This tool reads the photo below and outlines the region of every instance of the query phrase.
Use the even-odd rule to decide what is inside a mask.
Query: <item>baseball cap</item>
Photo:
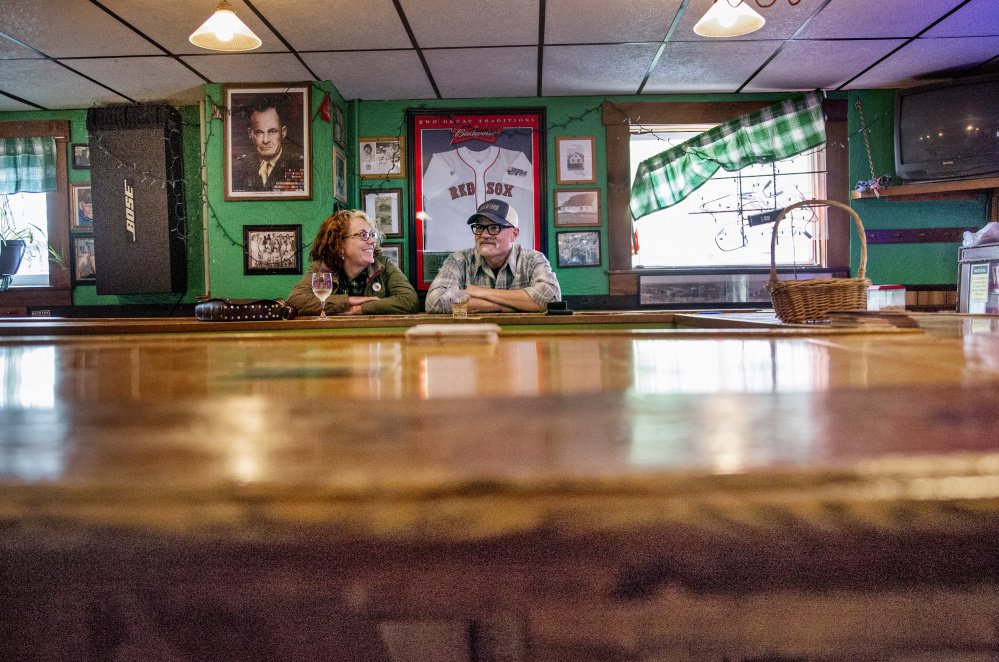
[[[498,199],[490,199],[479,206],[474,214],[466,221],[470,225],[475,224],[478,218],[481,217],[499,225],[519,228],[519,221],[517,212],[508,203]]]

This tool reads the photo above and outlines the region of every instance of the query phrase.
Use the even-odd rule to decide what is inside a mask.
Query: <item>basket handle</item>
[[[775,250],[778,225],[785,215],[797,208],[824,205],[831,205],[847,211],[853,218],[859,234],[861,251],[857,278],[864,279],[866,272],[867,248],[864,227],[858,214],[849,206],[834,200],[814,199],[807,199],[793,204],[784,208],[775,219],[771,239],[771,265],[769,282],[772,286],[778,282]]]

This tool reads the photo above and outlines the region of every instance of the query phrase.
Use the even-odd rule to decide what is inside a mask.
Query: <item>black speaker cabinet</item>
[[[136,294],[186,292],[186,223],[180,113],[173,107],[162,105],[119,105],[90,108],[87,115],[91,161],[91,190],[93,203],[96,288],[97,294]]]

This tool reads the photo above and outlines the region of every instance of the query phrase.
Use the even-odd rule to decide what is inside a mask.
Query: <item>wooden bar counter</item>
[[[0,660],[450,660],[912,661],[996,662],[999,651],[999,317],[913,314],[918,328],[779,325],[770,313],[636,313],[471,317],[502,326],[496,343],[413,344],[404,332],[416,324],[462,321],[427,316],[217,323],[172,319],[7,319],[0,321]]]

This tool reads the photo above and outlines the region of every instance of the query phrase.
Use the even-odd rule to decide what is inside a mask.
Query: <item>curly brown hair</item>
[[[369,220],[365,212],[358,210],[341,210],[336,212],[323,221],[315,238],[310,254],[310,260],[320,260],[331,270],[337,272],[343,271],[344,246],[350,234],[350,222],[355,218]]]

